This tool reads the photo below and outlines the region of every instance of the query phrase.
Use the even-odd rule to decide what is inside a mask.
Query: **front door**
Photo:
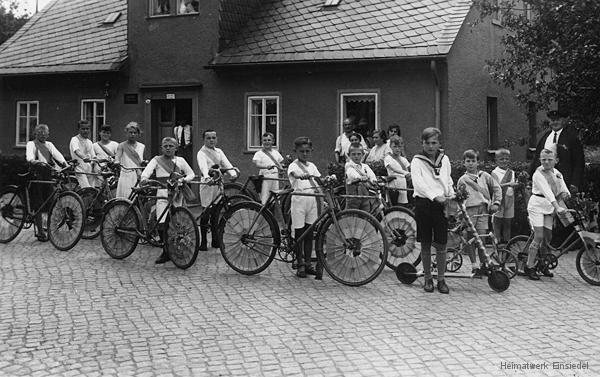
[[[175,137],[177,141],[186,144],[175,133],[175,127],[179,125],[189,126],[190,132],[193,130],[192,117],[192,99],[176,99],[172,100],[152,100],[152,120],[151,151],[153,156],[157,155],[161,153],[160,145],[163,137]],[[178,154],[184,157],[191,166],[193,166],[193,159],[192,155],[193,147],[193,140],[188,140],[188,145],[182,145],[179,149]]]

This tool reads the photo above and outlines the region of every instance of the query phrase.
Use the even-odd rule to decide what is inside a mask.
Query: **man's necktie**
[[[555,143],[556,145],[558,136],[557,132],[554,132],[553,141],[554,145]]]

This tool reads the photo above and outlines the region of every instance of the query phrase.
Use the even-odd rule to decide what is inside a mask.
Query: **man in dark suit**
[[[555,144],[555,149],[557,152],[558,161],[555,168],[559,170],[571,192],[573,194],[583,189],[584,171],[585,164],[583,148],[576,131],[567,126],[567,117],[555,109],[546,113],[550,121],[549,125],[551,129],[543,135],[537,145],[536,152],[531,164],[529,173],[532,175],[540,164],[539,158],[541,150]]]
[[[536,152],[531,164],[529,173],[532,175],[540,164],[539,156],[542,149],[552,149],[556,151],[558,161],[555,167],[563,176],[564,180],[572,195],[584,189],[584,175],[585,161],[582,145],[575,130],[567,126],[567,115],[556,110],[552,110],[547,113],[549,120],[550,130],[543,135],[537,145]],[[565,228],[559,221],[555,221],[555,225],[553,229],[552,246],[557,247],[566,239],[570,233],[572,227]]]

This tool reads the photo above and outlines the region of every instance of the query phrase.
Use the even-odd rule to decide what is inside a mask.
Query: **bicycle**
[[[574,223],[571,233],[557,248],[549,247],[549,251],[541,261],[536,257],[537,261],[536,264],[540,270],[548,269],[553,271],[558,265],[558,259],[563,255],[572,251],[578,251],[575,262],[578,273],[584,281],[591,285],[600,286],[600,233],[592,232],[588,230],[588,223],[586,217],[581,209],[583,204],[582,198],[574,197],[574,203],[577,209],[568,209],[567,212],[572,214]],[[533,231],[529,236],[523,235],[519,235],[514,237],[508,242],[506,247],[518,260],[518,274],[524,274],[524,269],[527,260],[529,247],[533,239]]]
[[[322,189],[323,193],[303,193],[293,192],[289,189],[271,194],[269,201],[286,194],[302,196],[319,197],[324,199],[323,210],[315,222],[295,241],[288,229],[281,232],[275,217],[268,208],[269,202],[264,205],[250,201],[243,202],[236,204],[225,213],[219,225],[219,237],[221,254],[229,266],[239,273],[247,275],[257,274],[265,270],[272,262],[277,254],[283,256],[277,259],[288,263],[294,260],[295,250],[309,232],[316,233],[315,249],[318,261],[317,272],[323,267],[333,279],[345,285],[356,286],[367,284],[376,278],[384,268],[388,253],[388,244],[382,227],[377,219],[367,212],[356,210],[341,210],[333,194],[336,183],[334,178],[311,177],[318,183],[318,189]]]
[[[26,230],[34,224],[35,218],[45,212],[45,208],[49,206],[48,217],[42,221],[48,230],[48,237],[53,246],[57,249],[63,251],[69,250],[75,246],[81,237],[84,228],[85,208],[82,200],[78,194],[65,188],[72,182],[69,176],[75,166],[75,162],[70,162],[67,166],[57,171],[45,163],[37,163],[51,173],[51,177],[47,179],[37,179],[31,171],[18,175],[28,181],[24,184],[19,186],[12,185],[5,188],[0,192],[0,243],[7,243],[13,240],[25,226]],[[52,193],[46,197],[37,210],[31,208],[30,192],[32,184],[52,186]]]
[[[463,257],[466,253],[467,245],[471,245],[477,243],[475,235],[468,240],[465,238],[469,228],[466,218],[467,213],[462,210],[462,207],[459,207],[459,212],[456,226],[449,229],[449,234],[453,234],[453,238],[458,240],[458,246],[447,248],[447,259],[446,270],[450,272],[457,272],[463,266]],[[492,231],[482,234],[478,234],[479,237],[491,241],[482,245],[487,249],[490,248],[489,258],[505,272],[511,280],[517,273],[517,260],[507,249],[499,247],[498,239]],[[471,217],[491,217],[491,214],[472,215]]]
[[[100,173],[75,173],[78,174],[85,174],[102,178],[100,187],[93,187],[81,188],[76,191],[83,201],[86,209],[86,216],[84,230],[82,236],[83,239],[92,239],[97,237],[100,233],[103,215],[104,215],[103,207],[110,200],[115,198],[115,192],[117,183],[115,167],[108,164],[109,160],[93,159],[92,161],[98,165],[100,169]]]
[[[474,234],[474,243],[480,251],[481,251],[490,259],[490,263],[486,266],[485,270],[478,273],[469,273],[469,274],[454,272],[449,272],[444,275],[448,278],[482,278],[484,275],[488,277],[488,284],[495,292],[504,292],[510,285],[510,279],[508,275],[499,264],[496,259],[491,259],[480,236],[476,230],[474,225],[467,212],[464,200],[466,197],[463,189],[458,191],[455,199],[459,205],[459,210],[465,222],[467,229]],[[401,263],[396,269],[396,276],[402,283],[407,285],[411,284],[419,277],[424,276],[424,272],[416,270],[415,266],[410,263]]]
[[[104,249],[113,259],[123,259],[132,254],[141,239],[152,245],[163,247],[177,268],[186,269],[193,265],[197,257],[199,248],[199,237],[197,224],[192,214],[187,208],[174,206],[174,197],[179,194],[182,183],[175,179],[167,179],[165,183],[155,180],[148,180],[133,188],[129,199],[115,199],[107,203],[101,229],[101,241]],[[167,200],[167,204],[154,223],[149,223],[148,217],[142,215],[142,209],[149,200]],[[168,196],[159,196],[154,192],[159,189],[168,189]],[[165,219],[167,226],[161,233],[159,227],[161,219]]]
[[[373,188],[373,196],[355,195],[342,194],[338,196],[344,200],[354,198],[366,200],[372,200],[374,204],[371,209],[370,213],[379,220],[384,230],[388,243],[389,251],[386,263],[388,267],[394,270],[400,263],[407,262],[412,263],[415,267],[421,262],[421,249],[420,244],[416,240],[416,221],[414,217],[414,212],[407,208],[400,205],[391,205],[389,194],[390,189],[386,185],[396,177],[385,176],[377,177],[377,183]]]
[[[251,197],[241,194],[229,194],[225,189],[225,184],[223,174],[230,170],[238,170],[235,168],[216,168],[211,170],[212,179],[208,182],[194,181],[190,182],[193,184],[212,186],[217,186],[218,190],[217,195],[195,220],[196,220],[202,229],[202,238],[204,239],[209,230],[213,234],[212,247],[219,248],[218,241],[215,236],[218,232],[218,224],[224,213],[235,203],[242,201],[254,201]],[[187,203],[187,208],[193,209],[203,207],[198,203]],[[206,251],[207,248],[202,247],[201,250]]]

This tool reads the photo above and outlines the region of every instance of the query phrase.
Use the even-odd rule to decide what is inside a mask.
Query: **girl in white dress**
[[[122,167],[118,181],[116,198],[128,198],[132,189],[137,183],[141,170],[144,155],[145,145],[137,141],[141,131],[139,125],[135,122],[131,122],[124,128],[127,136],[127,141],[120,143],[117,149],[115,160]]]
[[[366,156],[364,160],[365,163],[370,164],[375,163],[373,162],[383,161],[386,155],[390,154],[390,149],[387,143],[387,136],[385,130],[374,130],[372,136],[374,145],[373,146]]]
[[[410,175],[410,162],[402,155],[403,145],[404,144],[402,138],[398,136],[392,136],[390,143],[391,153],[384,157],[384,164],[387,170],[389,176],[397,177],[388,183],[388,187],[392,189],[407,189],[407,179]],[[403,190],[391,190],[389,194],[392,205],[408,203],[407,191]]]

